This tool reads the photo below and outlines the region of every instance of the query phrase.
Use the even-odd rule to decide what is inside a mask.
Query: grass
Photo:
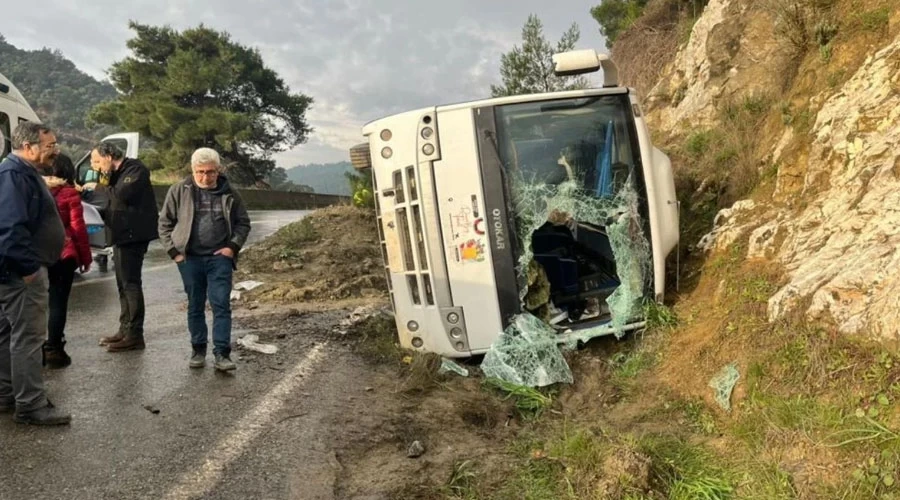
[[[773,100],[768,94],[754,93],[735,99],[723,101],[718,108],[718,123],[715,128],[694,130],[664,148],[676,167],[676,188],[682,207],[682,220],[686,222],[682,229],[682,236],[688,241],[695,241],[711,227],[714,216],[720,210],[749,195],[760,182],[759,167],[757,163],[759,144],[762,139],[760,129],[773,106]]]
[[[455,462],[450,475],[444,488],[444,494],[453,499],[467,500],[479,498],[475,489],[477,479],[477,475],[475,471],[475,463],[471,460],[464,460]]]
[[[396,325],[393,319],[383,315],[379,314],[367,318],[353,326],[348,332],[348,337],[357,338],[354,351],[371,363],[399,363],[402,351],[399,345]]]
[[[674,311],[665,305],[653,300],[646,300],[643,306],[643,313],[646,323],[647,330],[666,329],[671,329],[676,327],[678,323],[678,319]]]
[[[888,26],[890,19],[891,9],[886,6],[880,8],[859,13],[856,17],[856,22],[861,30],[869,32],[884,32]]]
[[[605,436],[564,421],[538,431],[525,432],[510,445],[510,453],[518,459],[518,466],[508,477],[502,487],[490,498],[505,499],[511,498],[552,499],[578,499],[595,497],[597,485],[602,476],[604,457],[609,455],[613,446]]]
[[[714,455],[703,447],[689,443],[681,439],[664,436],[648,436],[639,440],[638,448],[651,459],[651,474],[657,485],[664,491],[668,491],[668,498],[672,500],[723,500],[729,498],[734,490],[733,482],[729,471],[717,465],[718,461]]]
[[[833,447],[841,447],[851,445],[857,443],[870,442],[878,446],[883,446],[894,447],[900,449],[900,433],[890,429],[870,416],[866,415],[864,411],[860,414],[857,414],[858,422],[851,427],[840,430],[828,436],[826,446]]]
[[[438,372],[442,362],[441,356],[433,353],[424,353],[412,352],[408,355],[410,360],[404,380],[401,386],[401,391],[405,394],[424,394],[440,385],[442,377]],[[393,344],[393,339],[390,348],[385,344],[377,346],[382,355],[382,359],[394,357],[399,351]]]
[[[529,420],[538,418],[545,410],[549,409],[553,402],[553,398],[534,388],[516,384],[495,378],[487,378],[484,382],[485,386],[498,390],[504,394],[504,399],[513,398],[517,410],[524,419]]]
[[[796,500],[799,496],[798,492],[793,483],[792,476],[779,465],[752,458],[743,465],[743,477],[736,489],[737,497],[747,500]]]
[[[623,390],[627,390],[631,386],[641,373],[652,365],[653,358],[649,352],[639,350],[628,352],[619,352],[610,357],[608,362],[613,369],[612,376],[612,381],[613,385]]]

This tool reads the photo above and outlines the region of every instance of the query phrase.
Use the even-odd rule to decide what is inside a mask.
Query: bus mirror
[[[370,151],[368,143],[362,143],[355,146],[350,149],[350,157],[353,167],[358,170],[363,170],[371,168],[372,166]]]
[[[598,70],[602,67],[604,75],[603,87],[614,87],[618,86],[618,73],[617,68],[608,55],[598,53],[593,49],[571,51],[554,54],[552,58],[554,65],[554,73],[559,76],[570,76],[594,72]]]

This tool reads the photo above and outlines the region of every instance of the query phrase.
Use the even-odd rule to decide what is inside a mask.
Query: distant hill
[[[355,171],[350,162],[345,161],[336,163],[300,165],[286,170],[288,179],[296,184],[311,186],[316,193],[346,195],[351,196],[350,185],[344,174]]]
[[[86,150],[92,142],[100,138],[107,131],[97,128],[89,129],[85,123],[86,114],[98,103],[112,99],[117,95],[114,87],[107,82],[98,81],[80,70],[58,50],[45,49],[26,51],[9,44],[0,34],[0,70],[21,92],[43,122],[57,130],[60,139],[70,154],[75,154]]]

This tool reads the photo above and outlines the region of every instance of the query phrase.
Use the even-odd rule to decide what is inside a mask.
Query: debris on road
[[[709,382],[709,387],[715,391],[715,401],[725,410],[730,412],[731,408],[730,400],[732,393],[736,383],[739,378],[739,374],[736,363],[732,363],[722,368]]]
[[[407,454],[407,458],[417,458],[423,455],[426,451],[424,445],[420,441],[416,440],[411,443],[408,449]]]
[[[507,329],[494,343],[484,357],[481,366],[485,376],[497,378],[514,384],[532,387],[541,387],[557,383],[573,383],[573,377],[570,369],[557,345],[556,333],[552,327],[531,314],[523,313],[513,317],[513,322]]]
[[[264,284],[261,281],[247,280],[238,283],[234,285],[230,295],[230,300],[234,301],[236,300],[240,300],[242,295],[240,291],[249,291],[254,289]]]
[[[344,335],[354,326],[363,321],[380,313],[379,309],[369,306],[360,306],[353,310],[348,316],[348,317],[342,320],[336,325],[335,330],[339,334]]]
[[[438,374],[451,373],[449,372],[455,373],[463,377],[468,377],[469,373],[467,369],[463,367],[459,364],[447,358],[442,358],[442,362],[440,367],[438,370]]]
[[[259,343],[259,336],[254,334],[248,334],[237,340],[237,345],[249,350],[266,354],[275,354],[278,350],[277,346],[269,344],[263,344]]]

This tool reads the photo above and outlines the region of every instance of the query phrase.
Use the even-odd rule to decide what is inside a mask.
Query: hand
[[[176,264],[181,263],[185,261],[185,259],[184,255],[180,254],[176,256],[175,255],[174,261]]]
[[[97,185],[97,183],[95,182],[90,182],[92,183],[87,183],[82,186],[82,190],[95,190]]]
[[[234,259],[234,253],[232,249],[228,247],[225,247],[215,252],[214,255],[221,255],[226,257],[230,259]]]
[[[25,284],[30,284],[35,281],[36,278],[38,274],[37,272],[34,273],[30,275],[29,275],[22,278]]]
[[[80,266],[80,270],[81,274],[87,273],[90,270],[91,266],[91,262],[87,262],[89,263]]]

